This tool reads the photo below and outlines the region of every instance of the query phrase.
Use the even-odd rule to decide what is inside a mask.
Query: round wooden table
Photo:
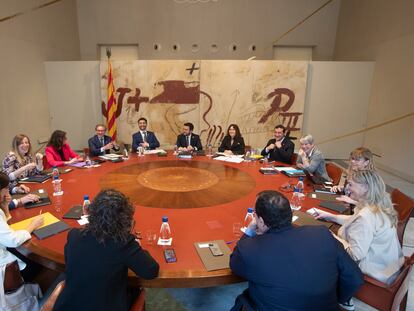
[[[18,208],[12,212],[12,223],[38,214],[40,209],[61,218],[72,206],[82,204],[84,195],[88,194],[91,199],[102,189],[115,188],[129,196],[135,207],[135,230],[140,231],[144,237],[146,231],[153,230],[158,234],[161,223],[162,216],[168,216],[173,238],[173,246],[177,259],[176,263],[166,263],[163,254],[163,248],[155,244],[149,245],[142,239],[142,244],[160,264],[160,276],[153,280],[141,280],[130,271],[130,278],[144,287],[203,287],[240,282],[240,278],[232,274],[231,269],[225,269],[207,272],[195,249],[194,243],[213,240],[224,240],[229,242],[229,247],[233,248],[237,240],[233,232],[233,223],[242,222],[248,207],[253,207],[257,193],[264,190],[278,190],[281,185],[288,182],[288,178],[282,174],[272,175],[264,175],[259,172],[260,162],[233,163],[218,161],[206,156],[198,156],[191,159],[179,159],[169,153],[167,157],[159,157],[155,155],[148,155],[141,157],[132,154],[128,160],[118,163],[106,162],[95,168],[74,168],[71,172],[61,175],[63,195],[54,197],[51,182],[30,185],[32,190],[43,188],[48,192],[53,204],[33,209]],[[40,241],[34,236],[17,250],[29,258],[51,269],[64,271],[64,247],[67,235],[67,231]],[[306,198],[303,210],[317,205],[317,200]],[[72,227],[81,227],[75,220],[63,219]],[[297,179],[291,181],[296,184]],[[290,199],[291,193],[286,196]]]

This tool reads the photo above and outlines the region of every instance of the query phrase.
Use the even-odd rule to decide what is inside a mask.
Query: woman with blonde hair
[[[350,255],[358,263],[361,270],[366,274],[384,283],[391,283],[398,274],[400,267],[404,264],[404,259],[397,234],[397,227],[398,215],[394,208],[389,195],[386,191],[385,185],[382,179],[375,170],[362,170],[360,171],[353,171],[348,181],[349,196],[357,202],[354,215],[334,215],[330,213],[319,210],[317,218],[322,218],[342,225],[338,232],[339,238]]]
[[[42,154],[38,153],[34,156],[32,150],[32,146],[29,137],[23,134],[18,134],[13,138],[12,145],[12,149],[6,156],[3,161],[3,170],[8,176],[10,180],[10,188],[13,193],[26,193],[29,191],[27,187],[23,186],[16,187],[19,180],[20,179],[40,173],[43,169]]]
[[[366,170],[375,170],[375,167],[373,159],[373,155],[371,151],[367,148],[363,147],[360,147],[353,150],[350,154],[349,162],[349,166],[347,172],[345,176],[345,181],[343,185],[334,186],[331,188],[331,192],[338,193],[346,193],[337,199],[341,201],[351,204],[356,204],[356,202],[346,195],[347,178],[355,171]]]

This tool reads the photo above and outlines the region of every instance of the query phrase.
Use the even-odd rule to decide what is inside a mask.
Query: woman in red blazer
[[[45,150],[46,157],[47,163],[49,167],[69,165],[78,162],[83,161],[83,158],[81,157],[72,150],[67,142],[66,132],[57,130],[52,133],[52,134]]]

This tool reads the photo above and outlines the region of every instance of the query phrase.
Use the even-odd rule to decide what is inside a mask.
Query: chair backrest
[[[291,159],[290,163],[292,164],[296,164],[298,155],[297,153],[293,153],[291,157]]]
[[[64,288],[65,284],[65,281],[60,281],[53,291],[40,310],[41,311],[52,311],[54,307],[56,301],[58,297]]]
[[[332,179],[332,183],[335,185],[338,185],[340,181],[342,174],[342,169],[334,164],[332,163],[326,163],[326,170],[328,174],[328,176]]]
[[[364,277],[364,284],[355,295],[356,298],[373,307],[379,310],[390,310],[395,311],[399,310],[402,311],[406,309],[404,307],[406,302],[411,273],[413,269],[414,257],[414,252],[410,257],[406,257],[405,262],[399,274],[392,284],[388,285],[366,275]]]
[[[398,220],[397,231],[399,240],[402,245],[403,239],[403,235],[407,224],[414,209],[414,200],[409,197],[397,189],[394,189],[391,194],[391,199],[394,205],[394,207],[398,213]]]
[[[40,311],[52,311],[58,297],[64,288],[65,286],[65,281],[60,281],[53,291],[43,306]],[[130,307],[130,311],[145,311],[145,289],[143,288],[142,287],[138,296],[135,300],[131,308]]]
[[[4,289],[5,293],[8,293],[13,292],[20,288],[24,283],[24,281],[21,275],[18,263],[17,261],[13,261],[13,262],[7,264],[5,269],[4,282],[3,280]]]

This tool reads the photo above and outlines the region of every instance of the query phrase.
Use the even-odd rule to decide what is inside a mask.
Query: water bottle
[[[85,165],[86,167],[90,167],[92,164],[92,162],[89,156],[87,154],[85,161]]]
[[[251,158],[250,160],[250,151],[246,151],[244,158],[245,163],[246,162],[250,162]]]
[[[127,148],[125,148],[124,151],[124,159],[128,159],[129,158],[129,154]]]
[[[253,212],[253,208],[248,207],[247,211],[244,221],[244,227],[247,228],[248,226],[254,218]]]
[[[174,145],[174,149],[172,150],[174,150],[173,154],[176,155],[178,155],[178,146],[176,145]]]
[[[83,209],[83,215],[88,215],[89,213],[89,208],[90,204],[89,197],[88,195],[84,195],[83,207],[82,211]]]
[[[303,177],[299,177],[299,180],[296,186],[296,190],[297,189],[299,193],[303,193],[304,191],[304,184],[303,179],[304,181]]]
[[[291,209],[296,210],[300,210],[301,208],[301,194],[297,188],[295,188],[293,193],[292,198],[290,202]]]
[[[168,218],[167,216],[163,216],[162,219],[162,224],[160,230],[160,243],[163,244],[168,244],[170,240],[171,236],[171,230],[168,222]]]
[[[210,144],[208,144],[208,148],[207,146],[208,152],[207,156],[212,156],[213,154],[212,145]]]
[[[58,180],[59,178],[59,171],[57,167],[55,166],[53,166],[52,173],[52,180]]]

